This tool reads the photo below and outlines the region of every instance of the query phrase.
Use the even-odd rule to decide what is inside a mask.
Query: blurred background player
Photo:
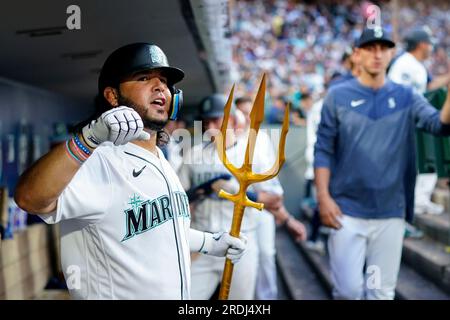
[[[233,203],[218,197],[217,192],[221,189],[231,193],[236,193],[240,187],[236,180],[223,165],[219,158],[214,138],[220,131],[223,118],[223,112],[227,98],[219,93],[204,98],[200,105],[199,113],[201,117],[207,141],[200,145],[194,146],[185,158],[179,172],[180,181],[187,190],[190,201],[193,205],[192,224],[201,230],[212,232],[230,229],[233,213]],[[234,269],[229,299],[242,299],[247,300],[255,298],[255,291],[258,268],[258,254],[257,229],[260,212],[252,208],[246,208],[241,228],[248,239],[246,253]],[[209,299],[213,294],[221,281],[224,263],[224,259],[209,259],[202,255],[192,259],[192,299]],[[282,211],[281,197],[277,194],[259,191],[254,188],[250,188],[247,194],[252,200],[264,203],[267,208],[275,207],[277,218],[286,223],[290,228],[296,232],[296,237],[305,237],[304,228],[298,221],[291,219],[286,210]],[[233,103],[228,125],[227,136],[227,157],[233,164],[240,165],[243,161],[248,139],[236,136],[234,130],[236,126],[235,107]],[[254,155],[253,171],[262,172],[261,168],[266,168],[273,165],[273,162],[266,164],[268,159]]]
[[[335,73],[332,77],[328,84],[328,88],[343,82],[353,79],[359,75],[359,64],[353,48],[346,47],[343,55],[341,60],[344,71],[343,73]]]
[[[355,51],[360,60],[360,75],[356,79],[347,81],[330,89],[324,101],[315,150],[315,176],[322,224],[335,229],[328,240],[334,297],[342,299],[393,299],[400,265],[404,232],[404,218],[411,222],[413,211],[414,187],[416,172],[414,147],[416,127],[437,135],[450,135],[450,95],[446,100],[441,113],[411,88],[396,84],[386,79],[386,70],[393,54],[394,43],[387,32],[380,27],[365,28],[356,44]]]
[[[448,84],[450,80],[450,74],[438,77],[432,80],[425,66],[425,63],[431,55],[433,50],[433,42],[429,29],[424,27],[412,30],[405,37],[406,51],[399,56],[392,64],[389,71],[388,76],[394,82],[405,85],[410,86],[419,93],[423,95],[427,91],[432,90]],[[443,206],[432,202],[431,197],[437,181],[437,174],[433,173],[419,174],[417,178],[415,190],[415,213],[422,213],[441,214],[444,210]],[[415,228],[411,224],[407,226],[407,236],[419,237],[423,235],[421,231]]]
[[[307,214],[312,215],[311,224],[311,228],[306,246],[311,249],[315,250],[322,254],[325,254],[324,244],[319,237],[319,233],[321,226],[319,211],[317,205],[316,192],[314,184],[314,147],[317,140],[317,132],[321,117],[322,106],[324,99],[320,97],[313,105],[306,118],[306,140],[305,159],[307,164],[305,172],[305,191],[304,198],[302,202],[302,210]],[[360,67],[358,59],[353,48],[347,47],[344,52],[341,59],[344,71],[343,73],[336,73],[329,82],[325,84],[325,88],[329,89],[334,86],[359,76],[360,72]]]
[[[278,221],[278,223],[286,226],[296,239],[298,241],[306,239],[306,230],[300,222],[289,214],[283,203],[283,190],[277,176],[273,179],[253,185],[254,190],[258,192],[260,199],[264,199],[265,207],[257,216],[258,223],[256,232],[259,251],[259,256],[258,273],[255,292],[255,298],[261,300],[272,300],[278,297],[276,264],[275,257],[276,252],[275,245],[275,219],[274,214],[286,217],[284,221]],[[276,160],[276,155],[271,140],[264,130],[260,130],[257,137],[256,146],[255,157],[260,157],[265,159],[264,166],[260,168],[258,172],[263,172],[269,169]],[[242,97],[235,100],[237,114],[242,113],[244,117],[243,130],[238,137],[247,142],[248,137],[248,131],[250,127],[250,113],[252,109],[253,103],[251,99],[246,97]]]

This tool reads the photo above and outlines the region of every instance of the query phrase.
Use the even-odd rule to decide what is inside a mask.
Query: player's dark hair
[[[408,52],[414,51],[417,47],[419,43],[414,41],[407,41],[406,44],[405,50]]]
[[[252,100],[250,97],[247,97],[243,96],[245,97],[240,97],[236,99],[235,100],[235,105],[241,104],[242,103],[246,103],[250,102],[251,104]]]
[[[312,99],[312,97],[311,93],[307,92],[305,94],[304,92],[301,96],[301,100]]]

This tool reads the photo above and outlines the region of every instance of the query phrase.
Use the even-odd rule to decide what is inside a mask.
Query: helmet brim
[[[132,73],[149,70],[159,70],[163,72],[163,73],[167,78],[169,84],[173,85],[179,82],[184,79],[185,74],[184,73],[181,69],[174,67],[165,66],[145,65],[146,66],[141,66],[132,71]]]
[[[381,43],[386,44],[389,48],[393,48],[397,45],[392,41],[393,40],[380,38],[381,39],[371,39],[366,41],[362,41],[357,44],[356,47],[360,48],[370,44],[377,43]]]

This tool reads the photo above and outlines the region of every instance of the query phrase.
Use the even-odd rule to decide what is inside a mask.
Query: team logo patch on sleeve
[[[174,218],[174,212],[176,217],[183,217],[190,218],[189,204],[187,196],[184,192],[173,192],[172,197],[174,203],[171,203],[171,197],[168,195],[161,196],[155,199],[143,200],[139,196],[135,194],[131,197],[129,202],[130,208],[124,210],[125,216],[125,235],[122,242],[127,240],[135,236],[155,228]]]

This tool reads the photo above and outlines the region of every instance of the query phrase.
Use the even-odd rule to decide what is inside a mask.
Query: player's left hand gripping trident
[[[264,74],[250,114],[250,128],[248,142],[243,165],[239,168],[237,168],[229,162],[226,153],[226,133],[229,116],[233,99],[234,86],[232,87],[224,112],[223,122],[221,128],[221,134],[216,137],[217,148],[219,156],[225,166],[235,177],[239,181],[240,187],[238,193],[233,195],[221,190],[218,195],[221,197],[234,202],[234,210],[230,236],[239,237],[242,219],[246,205],[261,210],[263,209],[263,204],[254,202],[248,199],[246,195],[247,188],[251,184],[268,180],[276,176],[279,172],[285,160],[285,145],[289,124],[289,106],[286,107],[284,116],[277,160],[272,167],[265,173],[260,174],[252,172],[252,164],[257,135],[261,124],[264,118],[264,104],[266,83]],[[229,259],[226,259],[219,296],[219,300],[227,300],[229,295],[233,269],[233,265]]]

